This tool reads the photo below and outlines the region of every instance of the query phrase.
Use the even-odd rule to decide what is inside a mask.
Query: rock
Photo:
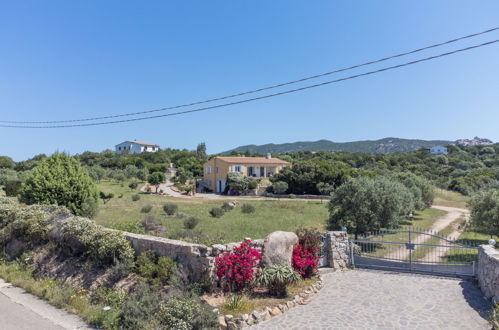
[[[227,314],[229,315],[225,315],[225,320],[227,323],[233,320],[233,315]]]
[[[227,322],[227,330],[237,330],[239,328],[236,324],[235,322],[231,321],[229,322]]]
[[[273,309],[272,310],[270,314],[273,316],[276,316],[282,314],[282,310],[281,312],[280,308],[276,307]]]
[[[292,301],[288,301],[286,304],[288,308],[288,310],[294,307],[295,305],[296,304]]]
[[[283,313],[287,311],[288,309],[288,307],[287,306],[283,304],[279,304],[277,307],[282,311],[280,312],[284,312]]]
[[[242,320],[246,322],[247,320],[248,322],[249,316],[248,314],[247,314],[243,314],[241,317]]]
[[[219,316],[218,318],[219,328],[223,330],[226,330],[227,328],[227,324],[225,320],[225,317],[223,316]]]
[[[271,315],[269,311],[267,309],[266,311],[261,314],[263,314],[262,317],[263,321],[265,321],[271,319],[272,316]]]
[[[277,231],[268,235],[264,242],[264,246],[263,253],[262,262],[264,266],[281,265],[287,266],[291,266],[292,253],[294,248],[298,243],[298,238],[296,234],[291,232]]]
[[[221,254],[226,251],[226,246],[221,244],[214,244],[216,245],[212,245],[212,255],[217,256]]]

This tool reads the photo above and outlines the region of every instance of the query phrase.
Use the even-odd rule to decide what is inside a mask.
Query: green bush
[[[144,252],[137,258],[136,265],[137,273],[143,277],[147,280],[149,284],[157,286],[158,285],[167,285],[169,282],[174,270],[176,264],[172,258],[166,257],[158,257],[153,250],[149,250]]]
[[[160,297],[156,290],[154,290],[146,283],[139,283],[134,289],[132,293],[123,305],[121,311],[120,328],[123,329],[135,330],[140,329],[154,329],[153,324],[155,323],[155,319],[160,307]]]
[[[184,330],[199,329],[215,329],[219,326],[215,314],[206,305],[202,303],[196,298],[184,296],[179,297],[174,297],[166,303],[162,303],[159,310],[158,315],[159,324],[166,329]]]
[[[248,189],[251,189],[252,190],[257,188],[258,186],[258,182],[256,180],[250,179],[249,183],[248,184]]]
[[[82,204],[89,198],[96,200],[98,199],[98,193],[94,182],[86,170],[82,167],[77,159],[66,154],[56,153],[50,157],[43,160],[31,171],[22,187],[20,194],[21,201],[30,204],[53,204],[66,206],[74,215],[84,215],[82,211]]]
[[[248,213],[246,214],[253,213],[255,212],[255,207],[253,205],[249,204],[243,204],[241,207],[241,212],[244,213]]]
[[[152,205],[147,204],[149,205],[145,205],[141,208],[141,212],[144,213],[149,213],[152,209]]]
[[[163,207],[164,212],[168,215],[171,216],[176,214],[178,209],[178,205],[174,203],[169,202],[164,204]]]
[[[136,182],[131,182],[128,186],[131,190],[135,190],[138,186],[138,183]]]
[[[22,186],[22,182],[19,180],[7,180],[3,189],[4,189],[6,196],[12,197],[16,197],[20,193]]]
[[[140,195],[136,194],[135,194],[131,196],[132,200],[132,201],[136,201],[140,200]]]
[[[218,218],[222,217],[225,213],[225,211],[221,208],[212,208],[209,212],[212,217]]]
[[[63,221],[60,232],[60,243],[63,249],[75,255],[83,255],[94,260],[97,263],[101,265],[110,265],[119,262],[127,264],[131,263],[134,258],[134,252],[130,244],[121,232],[107,230],[97,225],[92,221],[85,218],[74,217]]]
[[[295,271],[289,266],[273,265],[262,269],[257,280],[259,284],[268,288],[270,294],[279,297],[287,297],[287,286],[295,282],[299,281],[301,277],[299,273]]]
[[[228,212],[232,210],[234,207],[233,205],[227,202],[224,202],[222,206],[221,205],[221,209],[225,210],[224,211],[224,212]]]
[[[296,199],[297,196],[294,194],[289,194],[289,198],[292,199]]]
[[[191,230],[195,228],[199,222],[199,219],[194,217],[190,217],[184,220],[184,229],[189,229]]]

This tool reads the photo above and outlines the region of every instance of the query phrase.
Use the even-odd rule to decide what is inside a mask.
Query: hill
[[[407,139],[393,138],[389,137],[378,140],[371,140],[347,142],[335,142],[327,140],[311,141],[278,144],[250,145],[241,146],[223,153],[242,152],[247,152],[263,154],[269,153],[282,153],[304,151],[339,151],[382,154],[389,153],[411,151],[423,148],[429,148],[438,145],[456,144],[454,141],[438,140],[425,140]]]

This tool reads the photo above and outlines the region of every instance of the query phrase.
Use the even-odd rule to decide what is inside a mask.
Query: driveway
[[[251,328],[254,329],[284,329],[288,330],[299,329],[423,329],[461,329],[478,330],[492,329],[487,320],[488,310],[491,306],[476,286],[471,282],[458,279],[409,274],[401,274],[381,271],[361,270],[349,270],[324,275],[325,286],[307,305],[300,306]]]
[[[78,317],[63,310],[55,307],[43,300],[28,293],[22,289],[13,286],[0,279],[0,329],[5,330],[31,330],[38,329],[42,330],[87,329],[92,329]]]

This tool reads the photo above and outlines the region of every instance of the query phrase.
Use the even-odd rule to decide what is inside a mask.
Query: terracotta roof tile
[[[229,163],[238,164],[273,164],[286,165],[290,165],[290,163],[280,159],[276,158],[270,158],[270,159],[262,157],[214,157],[216,158],[224,161]]]

